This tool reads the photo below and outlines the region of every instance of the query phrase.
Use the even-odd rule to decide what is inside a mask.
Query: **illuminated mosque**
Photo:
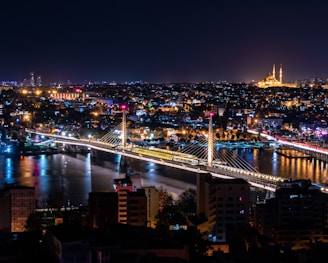
[[[271,74],[270,74],[262,80],[257,83],[257,86],[261,88],[274,87],[283,87],[281,86],[288,87],[296,87],[296,84],[287,83],[283,83],[282,79],[283,73],[282,69],[282,65],[280,65],[279,76],[279,81],[277,78],[276,80],[275,64],[273,64],[273,69]]]

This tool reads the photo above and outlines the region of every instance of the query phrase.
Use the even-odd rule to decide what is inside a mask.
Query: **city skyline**
[[[126,82],[140,80],[146,82],[190,82],[213,81],[243,82],[260,81],[271,71],[272,64],[284,64],[284,80],[289,81],[300,80],[315,77],[327,78],[327,56],[325,27],[327,23],[325,19],[326,1],[296,4],[279,1],[267,3],[261,1],[243,2],[229,1],[221,3],[217,1],[162,1],[158,2],[144,1],[112,1],[108,3],[100,1],[77,1],[48,3],[36,1],[32,2],[16,1],[1,3],[1,24],[2,40],[0,44],[0,80],[20,80],[29,78],[29,71],[42,76],[42,83],[61,82],[84,83],[88,81],[109,81]]]

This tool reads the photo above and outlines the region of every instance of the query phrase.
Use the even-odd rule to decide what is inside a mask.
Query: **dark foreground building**
[[[35,206],[36,202],[35,195],[35,187],[30,187],[22,186],[8,185],[3,188],[0,192],[0,231],[7,232],[24,232],[25,228],[26,222],[29,216],[35,212]]]
[[[199,174],[197,181],[197,208],[198,222],[195,222],[202,235],[212,242],[212,246],[214,250],[220,250],[225,252],[229,252],[236,248],[237,243],[244,243],[244,234],[249,227],[250,190],[248,182],[243,179],[225,179],[213,177],[211,174]]]
[[[275,198],[269,199],[264,203],[256,204],[254,225],[259,234],[264,237],[268,237],[271,243],[275,243],[283,248],[296,250],[301,249],[309,249],[313,244],[324,243],[328,243],[328,237],[327,232],[328,226],[327,215],[328,195],[322,192],[319,187],[314,185],[308,180],[299,180],[295,181],[287,181],[283,183],[277,188]],[[258,245],[265,245],[260,243]]]
[[[181,244],[177,244],[173,239],[166,238],[153,229],[134,226],[126,224],[111,224],[102,229],[96,229],[90,230],[82,228],[78,226],[69,226],[61,225],[56,227],[50,228],[47,232],[45,239],[45,243],[48,249],[48,254],[51,255],[52,262],[78,262],[82,263],[97,262],[109,262],[113,263],[130,262],[157,262],[149,260],[161,259],[161,262],[188,262],[189,258],[189,251],[187,247]]]

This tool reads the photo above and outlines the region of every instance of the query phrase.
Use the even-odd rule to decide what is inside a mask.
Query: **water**
[[[0,154],[0,164],[3,168],[0,173],[0,181],[1,185],[14,183],[18,185],[30,186],[34,186],[36,190],[36,196],[39,207],[45,207],[49,196],[61,192],[65,194],[65,199],[66,205],[72,205],[87,204],[88,196],[90,192],[104,191],[113,191],[113,180],[117,178],[123,178],[126,173],[126,169],[120,166],[120,155],[98,152],[97,159],[92,158],[90,154],[76,154],[72,155],[62,154],[16,157],[7,157]],[[290,159],[282,156],[269,149],[264,150],[254,149],[238,149],[234,152],[241,157],[254,167],[257,171],[282,177],[289,179],[309,179],[313,182],[326,183],[328,176],[328,168],[325,162],[303,159]],[[196,187],[196,174],[178,169],[133,159],[130,159],[129,166],[134,173],[131,178],[136,187],[143,186],[148,186],[163,187],[176,198],[187,189]],[[222,154],[228,151],[223,149]]]
[[[66,205],[74,205],[87,204],[89,192],[106,191],[113,191],[113,180],[119,178],[125,177],[126,169],[120,166],[120,155],[115,155],[107,153],[101,153],[96,160],[92,158],[90,154],[83,155],[79,154],[72,155],[62,154],[16,157],[7,157],[0,154],[0,164],[2,168],[0,175],[0,183],[3,188],[3,184],[14,184],[35,187],[39,207],[45,207],[49,196],[61,192],[65,193]],[[148,162],[144,162],[130,159],[130,169],[135,173],[131,177],[133,182],[136,187],[145,186],[150,186],[163,187],[176,198],[185,190],[189,188],[195,188],[195,175],[191,175],[182,170],[167,167]],[[178,180],[182,177],[183,181]]]
[[[299,179],[310,179],[314,183],[319,183],[326,184],[328,179],[328,165],[326,162],[313,159],[299,158],[288,158],[278,154],[272,149],[264,149],[266,150],[256,149],[252,150],[248,149],[240,149],[236,150],[239,156],[240,156],[254,167],[259,172],[294,180]],[[297,155],[292,152],[295,150],[289,150],[289,155]]]

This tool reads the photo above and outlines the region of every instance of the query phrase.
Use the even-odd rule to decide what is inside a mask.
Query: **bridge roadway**
[[[175,161],[165,160],[152,156],[147,156],[136,153],[130,151],[131,146],[124,148],[98,141],[87,139],[78,139],[73,137],[51,134],[29,129],[25,129],[27,133],[36,134],[50,138],[54,141],[61,144],[68,144],[81,146],[96,150],[110,152],[108,153],[118,154],[145,161],[150,161],[158,164],[193,172],[196,173],[211,173],[214,177],[225,178],[242,178],[249,182],[254,187],[263,189],[268,191],[274,193],[277,187],[277,183],[286,180],[285,178],[278,177],[266,174],[258,173],[225,165],[220,165],[217,167],[210,167],[199,165],[191,165],[184,163],[180,163]]]
[[[129,146],[124,149],[118,145],[112,145],[103,142],[87,139],[78,139],[73,137],[51,134],[29,129],[25,129],[27,133],[36,134],[50,138],[59,143],[66,144],[77,145],[91,148],[97,150],[104,151],[146,161],[150,161],[158,164],[185,170],[197,173],[211,173],[214,177],[225,178],[242,178],[249,182],[254,187],[266,190],[271,193],[275,193],[278,183],[286,180],[286,178],[278,177],[272,175],[259,173],[225,165],[220,165],[217,167],[211,167],[199,165],[191,165],[174,161],[165,160],[152,156],[141,155],[130,151],[131,146]],[[279,144],[292,146],[297,149],[305,149],[312,152],[323,154],[328,156],[328,150],[316,147],[312,147],[302,143],[290,142],[286,140],[279,139],[279,140],[265,133],[261,133],[261,136],[265,137],[278,143]],[[317,184],[314,181],[314,184],[318,185],[324,193],[328,193],[328,187]],[[249,132],[256,133],[250,130]]]
[[[277,136],[272,136],[264,132],[260,133],[260,136],[265,138],[274,142],[278,145],[286,145],[291,147],[297,150],[302,152],[306,151],[306,152],[310,153],[311,156],[314,156],[316,154],[320,154],[324,156],[325,156],[324,160],[328,160],[328,148],[326,148],[320,147],[316,145],[312,145],[308,143],[305,143],[294,141],[289,140],[289,139]],[[258,132],[253,130],[247,130],[247,132],[254,134],[258,134]]]

